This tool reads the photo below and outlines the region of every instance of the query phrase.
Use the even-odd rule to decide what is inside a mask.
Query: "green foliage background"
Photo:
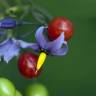
[[[0,76],[3,76],[8,78],[13,81],[17,88],[23,93],[27,85],[31,83],[38,82],[42,83],[43,84],[47,87],[50,94],[50,96],[96,96],[96,48],[96,22],[96,0],[34,0],[36,4],[37,4],[42,7],[46,10],[53,16],[64,16],[68,18],[73,22],[74,26],[74,34],[72,38],[68,43],[69,43],[69,53],[64,57],[48,57],[45,63],[44,69],[40,77],[36,78],[38,79],[27,80],[20,75],[18,71],[16,58],[7,65],[8,64],[3,64],[3,62],[1,62],[0,69]],[[25,29],[27,30],[30,29],[28,25],[24,30],[24,27],[16,31],[18,35],[20,33],[19,31],[25,32]],[[10,1],[11,6],[13,4],[14,6],[15,2],[16,1],[20,1],[18,0],[7,0]],[[34,34],[33,33],[33,37],[29,37],[25,39],[29,41],[33,39],[30,38],[34,38]],[[2,6],[1,2],[5,0],[0,0],[0,9],[6,10],[2,8]],[[23,2],[25,4],[27,0],[22,0],[22,4]],[[28,16],[29,18],[32,16]]]

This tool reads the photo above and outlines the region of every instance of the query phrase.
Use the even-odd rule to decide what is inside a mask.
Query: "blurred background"
[[[24,78],[19,74],[17,66],[17,62],[16,58],[9,63],[11,64],[3,64],[3,62],[1,62],[0,69],[0,76],[3,76],[9,78],[23,94],[27,85],[31,83],[37,82],[45,85],[47,88],[49,92],[50,96],[96,96],[96,48],[95,50],[96,46],[96,0],[34,0],[35,4],[39,5],[40,6],[54,17],[56,17],[60,16],[65,17],[69,19],[73,22],[74,28],[74,33],[72,39],[68,42],[69,44],[69,51],[67,55],[63,57],[48,57],[45,63],[44,68],[40,76],[36,79],[28,80]],[[15,5],[15,1],[19,2],[18,1],[20,0],[10,0],[8,1],[11,6]],[[2,5],[1,3],[4,1],[7,2],[4,0],[0,0],[0,10],[5,10]],[[27,25],[25,29],[28,30],[31,28],[31,25],[30,28]],[[27,0],[22,0],[22,5],[24,2],[25,4]],[[29,36],[26,40],[30,41],[31,40],[31,36],[29,39]],[[23,32],[25,31],[22,27],[19,31],[21,30]],[[16,29],[17,34],[19,34],[18,29]],[[9,6],[5,5],[7,9],[7,7]],[[27,19],[32,17],[30,16]]]

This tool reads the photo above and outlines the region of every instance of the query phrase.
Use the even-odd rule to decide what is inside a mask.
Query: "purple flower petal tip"
[[[52,55],[62,56],[66,55],[68,51],[68,47],[67,43],[65,43],[62,45],[64,46],[59,49],[56,49],[51,51]]]
[[[46,43],[46,39],[43,33],[45,28],[46,27],[42,26],[38,28],[35,35],[36,40],[38,44],[41,48],[45,48],[47,41]]]
[[[3,57],[4,60],[7,64],[14,56],[18,56],[21,48],[31,48],[35,50],[38,50],[39,49],[37,44],[33,43],[28,43],[24,41],[20,40],[17,40],[13,38],[8,38],[8,39],[1,43],[0,46],[0,57]]]

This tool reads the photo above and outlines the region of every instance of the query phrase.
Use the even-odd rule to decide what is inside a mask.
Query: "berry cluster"
[[[0,96],[23,96],[23,94],[20,94],[22,93],[18,91],[13,83],[9,80],[5,78],[1,77],[0,78]],[[28,86],[25,91],[24,94],[25,92],[24,96],[35,96],[39,94],[39,96],[48,96],[48,92],[46,88],[41,84],[32,84],[28,85]]]
[[[73,27],[71,22],[67,19],[59,17],[60,18],[55,18],[46,26],[43,25],[39,27],[36,31],[35,35],[36,41],[37,42],[33,43],[26,42],[22,40],[17,40],[17,39],[10,36],[0,44],[0,57],[4,57],[3,58],[7,63],[15,56],[19,56],[18,65],[19,70],[22,75],[27,78],[31,78],[36,77],[40,74],[41,70],[47,55],[56,56],[54,55],[61,56],[66,55],[68,51],[68,46],[67,41],[71,38],[73,31]],[[0,21],[0,27],[1,29],[5,29],[7,30],[12,29],[20,25],[23,25],[25,21],[18,21],[12,18],[5,18]],[[20,56],[20,52],[21,48],[30,48],[35,52],[41,54],[38,56],[32,53],[28,52],[23,52]],[[44,33],[45,31],[46,35]],[[2,33],[1,36],[3,35]]]
[[[18,69],[21,75],[27,79],[30,79],[35,78],[40,75],[40,74],[43,69],[43,65],[45,61],[47,56],[63,56],[67,54],[68,50],[68,39],[69,41],[72,36],[73,32],[73,26],[71,22],[71,21],[66,18],[61,17],[53,18],[48,14],[41,8],[37,6],[34,2],[34,0],[13,0],[14,4],[10,4],[13,3],[7,0],[4,0],[4,2],[1,2],[0,5],[2,5],[3,4],[0,15],[0,61],[3,61],[7,63],[5,64],[9,64],[12,59],[13,61],[13,57],[18,57]],[[11,81],[5,78],[1,77],[0,78],[0,96],[22,96],[22,95],[17,89]],[[39,84],[30,84],[30,85],[24,93],[26,94],[23,96],[49,96],[49,95],[46,89],[43,85]],[[32,32],[34,32],[35,42],[30,41],[30,42],[23,41],[26,39],[24,38],[32,35]],[[21,34],[23,32],[20,32],[23,28],[25,26],[27,27],[23,29],[28,29],[25,33]],[[28,32],[27,31],[29,31],[29,27],[31,27],[31,32]],[[30,53],[29,51],[28,49],[30,49]],[[21,28],[21,30],[18,29]],[[17,36],[14,35],[18,34],[17,35]],[[4,8],[5,10],[2,9]],[[31,20],[32,17],[32,22]],[[35,28],[35,33],[34,31]],[[16,30],[16,34],[15,32]]]

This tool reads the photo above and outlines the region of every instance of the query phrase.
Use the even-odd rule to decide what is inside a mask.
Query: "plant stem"
[[[13,31],[9,29],[7,32],[7,38],[9,38],[13,37]]]

